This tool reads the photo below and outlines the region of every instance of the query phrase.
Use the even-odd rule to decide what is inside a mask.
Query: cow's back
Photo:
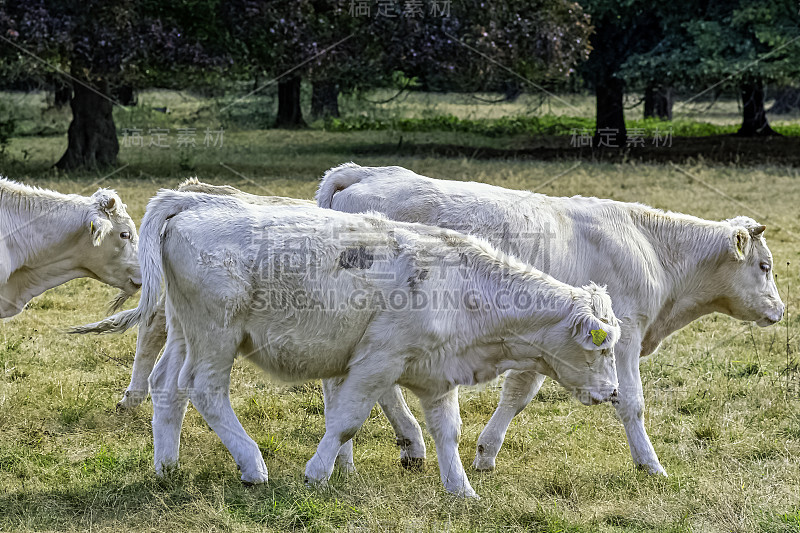
[[[366,336],[368,326],[379,327],[381,335],[390,336],[388,330],[395,324],[377,325],[375,302],[369,299],[375,294],[390,295],[396,284],[406,279],[408,274],[387,276],[383,270],[397,268],[394,245],[388,234],[371,226],[369,219],[356,219],[344,213],[299,206],[253,206],[242,204],[238,210],[206,208],[179,213],[169,221],[163,244],[163,262],[168,294],[177,318],[186,329],[199,328],[194,337],[222,332],[235,337],[240,352],[249,355],[248,359],[272,375],[290,381],[332,377],[345,372],[356,345]]]
[[[627,203],[588,197],[554,197],[481,183],[431,179],[398,167],[387,167],[379,172],[374,168],[361,180],[334,194],[332,208],[348,212],[377,211],[394,220],[435,225],[483,237],[502,250],[570,285],[582,285],[592,281],[607,286],[613,297],[618,316],[652,314],[663,273],[648,237],[632,221]]]

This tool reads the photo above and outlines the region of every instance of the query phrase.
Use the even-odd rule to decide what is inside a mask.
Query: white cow
[[[398,382],[418,394],[437,448],[442,481],[450,493],[475,497],[456,450],[460,427],[456,387],[486,381],[509,369],[541,372],[559,381],[586,404],[612,400],[618,387],[612,350],[620,332],[606,291],[593,284],[577,289],[535,271],[479,239],[443,229],[300,206],[256,206],[231,197],[161,190],[150,202],[141,226],[142,297],[129,323],[147,319],[158,307],[162,276],[166,286],[167,348],[149,378],[153,405],[154,456],[157,474],[178,463],[179,433],[189,398],[235,458],[246,483],[266,482],[267,470],[257,444],[245,433],[229,402],[230,372],[237,352],[276,377],[292,381],[339,377],[341,381],[326,397],[326,433],[305,470],[308,482],[323,482],[330,477],[338,451],[361,426],[378,398]]]
[[[148,323],[139,324],[137,343],[130,384],[117,404],[118,409],[133,409],[139,406],[147,397],[149,390],[148,380],[161,350],[165,345],[167,336],[165,304],[163,296]],[[189,178],[179,185],[177,190],[183,192],[198,192],[226,196],[234,196],[243,201],[255,205],[316,206],[314,202],[286,197],[253,195],[230,186],[218,186],[201,182],[195,178]],[[71,328],[70,333],[120,333],[132,326],[138,315],[133,309],[95,323]],[[393,428],[398,435],[421,434],[421,428],[403,400],[398,404],[395,395],[391,394],[386,397],[392,405],[380,405],[384,410],[394,413],[400,410],[407,411],[401,416],[396,416],[391,419],[392,423],[401,424]],[[424,441],[409,442],[398,440],[401,464],[408,469],[421,466],[420,458],[427,456]],[[342,448],[350,451],[342,454],[339,466],[348,471],[353,471],[352,454],[352,441],[348,441]],[[338,383],[336,379],[323,380],[323,390],[327,391]]]
[[[137,256],[137,235],[135,226],[118,195],[113,191],[102,188],[90,197],[73,194],[66,195],[53,191],[25,185],[0,177],[0,318],[10,317],[20,313],[31,299],[44,291],[76,278],[87,276],[122,290],[114,303],[114,308],[120,305],[140,287],[140,274]]]
[[[561,198],[478,183],[430,179],[400,167],[366,168],[350,163],[329,170],[323,178],[316,196],[320,206],[347,212],[375,211],[397,220],[435,225],[485,237],[502,250],[566,283],[579,285],[592,280],[606,285],[614,300],[614,309],[622,324],[622,337],[616,349],[621,393],[615,407],[625,427],[634,463],[653,473],[665,474],[643,425],[644,404],[638,359],[654,352],[665,337],[705,314],[719,312],[766,327],[782,319],[784,308],[772,275],[773,260],[763,236],[764,226],[745,216],[717,222],[634,204],[584,197]],[[504,383],[499,406],[479,438],[474,468],[492,470],[511,419],[531,401],[545,378],[538,372],[510,372]],[[404,420],[407,409],[386,412],[395,427],[414,428]],[[396,388],[380,401],[384,408],[404,402]],[[423,435],[414,432],[397,436],[415,450]],[[340,463],[352,463],[352,452],[343,447]]]

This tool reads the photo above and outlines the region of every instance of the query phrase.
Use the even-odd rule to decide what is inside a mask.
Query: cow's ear
[[[575,329],[574,336],[578,342],[584,349],[598,351],[612,348],[619,338],[620,334],[619,326],[609,324],[602,321],[592,315],[588,315],[583,318]]]
[[[113,224],[106,218],[97,216],[91,219],[88,225],[92,240],[94,246],[100,246],[103,240],[113,229]]]
[[[99,189],[93,196],[93,197],[98,208],[110,215],[114,212],[119,209],[118,200],[116,194],[112,191],[104,189]]]
[[[740,228],[734,231],[731,243],[731,251],[737,261],[743,261],[746,255],[750,239],[749,233],[745,230]]]

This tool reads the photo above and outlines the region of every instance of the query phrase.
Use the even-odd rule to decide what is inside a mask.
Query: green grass
[[[373,119],[358,116],[344,119],[334,118],[325,121],[323,128],[333,132],[373,130],[394,130],[404,132],[417,132],[442,131],[477,134],[492,137],[516,135],[542,136],[593,135],[596,122],[590,118],[578,117],[546,115],[538,117],[503,117],[496,119],[461,119],[452,115],[439,115],[428,118],[405,118]],[[651,138],[657,133],[664,135],[670,132],[674,137],[702,137],[724,135],[728,135],[738,132],[739,124],[727,124],[723,125],[687,120],[664,121],[655,119],[626,120],[626,127],[630,136],[636,131],[641,135]],[[800,124],[783,124],[774,128],[784,136],[800,136]]]
[[[398,141],[397,131],[295,132],[234,128],[226,132],[223,147],[191,150],[122,147],[119,172],[103,180],[108,171],[66,175],[49,168],[66,146],[65,135],[13,138],[6,157],[3,173],[31,184],[87,194],[99,185],[117,188],[138,223],[150,196],[192,174],[213,183],[227,183],[250,192],[312,198],[321,172],[348,159],[366,165],[398,164],[437,178],[476,180],[556,195],[592,195],[639,202],[717,220],[745,213],[764,222],[788,316],[780,325],[762,329],[719,315],[704,317],[666,340],[657,354],[641,362],[647,404],[646,425],[669,479],[652,477],[633,468],[622,427],[609,406],[583,407],[549,380],[532,404],[513,421],[494,473],[470,472],[476,440],[497,402],[499,383],[460,391],[463,429],[460,453],[480,502],[462,502],[443,493],[433,443],[428,438],[429,462],[422,473],[401,470],[392,428],[376,408],[355,438],[356,475],[335,474],[326,490],[305,488],[302,471],[325,430],[319,384],[289,385],[276,383],[242,363],[233,369],[232,402],[244,426],[260,447],[271,476],[266,486],[243,487],[230,454],[191,406],[182,433],[181,468],[160,480],[152,472],[151,403],[132,413],[116,413],[114,407],[129,379],[136,336],[74,337],[62,333],[67,326],[99,319],[115,291],[91,280],[76,280],[36,298],[24,313],[0,324],[0,531],[289,531],[538,531],[545,532],[640,531],[797,531],[800,527],[800,369],[797,364],[800,245],[798,169],[790,167],[713,166],[702,162],[685,163],[686,170],[729,196],[723,197],[667,165],[486,160],[363,155],[365,146]],[[499,146],[506,141],[467,132],[404,132],[405,139]],[[174,129],[184,122],[205,128],[204,120],[178,110],[157,124]],[[144,111],[130,125],[150,128]],[[417,401],[409,395],[412,409],[422,421]],[[207,103],[186,101],[182,105],[203,108]]]

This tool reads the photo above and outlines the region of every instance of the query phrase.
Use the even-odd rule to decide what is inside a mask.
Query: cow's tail
[[[208,195],[162,189],[148,204],[140,229],[139,256],[142,279],[141,297],[137,307],[117,314],[95,323],[70,329],[69,333],[120,333],[143,321],[149,323],[156,310],[161,293],[161,285],[163,276],[162,241],[169,219],[181,212],[201,204],[208,200]]]
[[[366,176],[362,167],[354,163],[350,162],[332,168],[326,172],[323,176],[315,197],[319,207],[324,208],[332,208],[333,196],[353,184],[361,181]]]

